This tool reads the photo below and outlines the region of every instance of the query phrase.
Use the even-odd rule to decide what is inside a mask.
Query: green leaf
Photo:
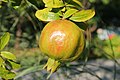
[[[97,1],[95,0],[89,0],[89,2],[94,3]]]
[[[84,7],[80,1],[78,0],[64,0],[65,6],[68,7],[76,8],[80,10],[81,8],[85,8]]]
[[[0,67],[0,77],[4,77],[9,71],[2,67]]]
[[[64,16],[63,15],[61,11],[59,11],[56,13],[60,16]]]
[[[0,77],[4,78],[5,80],[8,79],[12,79],[17,75],[14,73],[9,71],[2,67],[0,67]]]
[[[8,2],[8,0],[1,0],[4,2]]]
[[[9,60],[8,60],[12,66],[13,69],[17,69],[20,68],[20,65],[16,63]]]
[[[15,55],[10,52],[5,51],[1,51],[1,56],[8,59],[15,60],[16,59]]]
[[[66,11],[63,17],[64,18],[68,18],[69,17],[78,11],[77,9],[70,9]]]
[[[8,43],[10,38],[10,34],[7,32],[2,36],[0,38],[0,50],[2,50]]]
[[[59,8],[64,6],[64,4],[62,0],[43,0],[44,4],[45,2],[45,7],[55,8]]]
[[[5,69],[6,68],[0,67],[0,75],[2,75],[2,73],[5,73],[9,71]]]
[[[77,22],[84,22],[90,19],[95,15],[95,11],[92,9],[88,9],[90,10],[82,10],[76,13],[69,18],[71,20]]]
[[[110,3],[110,0],[102,0],[103,4],[107,5],[108,4]]]
[[[17,79],[27,74],[38,71],[43,69],[43,65],[39,65],[41,66],[33,66],[26,69],[17,74],[18,75],[14,78]]]
[[[48,8],[44,8],[46,9],[36,11],[35,15],[39,20],[46,21],[51,21],[60,19],[59,15],[58,14],[53,12],[49,12],[49,9]]]
[[[12,72],[8,72],[3,78],[8,79],[13,79],[16,75],[16,74]]]
[[[53,9],[51,10],[60,16],[63,16],[63,12],[65,12],[65,7],[61,8],[62,9],[58,8],[57,8],[58,11],[56,13],[54,9],[56,9],[56,8]]]
[[[12,6],[20,6],[20,5],[22,1],[23,0],[11,0],[12,2]]]
[[[0,57],[0,66],[3,64],[4,60]]]
[[[78,0],[73,0],[73,1],[83,8],[84,7],[82,3]]]

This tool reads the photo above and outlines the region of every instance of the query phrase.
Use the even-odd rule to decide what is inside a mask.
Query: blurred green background
[[[39,21],[35,16],[35,14],[36,10],[45,8],[43,1],[42,3],[42,0],[4,0],[0,1],[0,36],[5,32],[9,32],[11,36],[11,38],[9,44],[5,49],[13,53],[17,56],[17,62],[21,64],[21,68],[15,72],[18,74],[16,78],[18,80],[46,80],[46,77],[48,73],[46,71],[42,70],[42,66],[45,64],[47,57],[42,54],[41,53],[38,46],[38,42],[41,31],[46,23],[46,22]],[[76,62],[63,64],[61,69],[53,75],[50,79],[51,80],[79,80],[81,75],[78,76],[78,74],[87,73],[95,77],[97,77],[90,80],[109,80],[108,76],[107,78],[97,76],[96,73],[93,73],[94,69],[88,70],[89,69],[83,66],[87,65],[87,59],[88,61],[88,65],[93,60],[97,62],[97,60],[109,60],[115,62],[116,62],[119,66],[120,62],[116,61],[120,59],[120,9],[120,0],[79,0],[82,2],[86,9],[93,8],[95,8],[96,14],[93,18],[85,23],[76,23],[77,25],[86,30],[86,44],[86,48],[83,53],[83,54],[80,59],[76,61]],[[114,71],[118,74],[120,74],[120,70],[117,72],[116,70],[109,70],[111,69],[109,65],[104,67],[104,71],[105,70],[111,73]],[[99,71],[99,67],[101,69],[101,65],[96,65]],[[75,79],[72,78],[71,75],[75,77]],[[86,25],[87,25],[87,29],[86,29]]]

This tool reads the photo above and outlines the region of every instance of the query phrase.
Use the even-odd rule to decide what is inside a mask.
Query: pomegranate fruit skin
[[[56,71],[60,65],[62,63],[66,61],[72,61],[78,58],[79,58],[79,57],[82,52],[84,48],[85,41],[84,37],[83,30],[78,27],[77,25],[72,22],[68,20],[54,20],[56,21],[52,21],[47,24],[43,29],[41,33],[39,44],[39,45],[41,52],[48,56],[49,58],[46,64],[43,68],[46,68],[48,72],[49,71],[50,71],[50,75],[46,78],[48,79],[52,73]]]
[[[68,20],[54,20],[56,21],[52,21],[47,24],[44,28],[41,33],[39,44],[41,52],[45,54],[49,57],[53,59],[62,61],[66,60],[70,61],[68,60],[73,60],[79,57],[79,56],[83,50],[85,41],[84,42],[84,37],[83,30],[78,27],[77,25],[72,22]]]

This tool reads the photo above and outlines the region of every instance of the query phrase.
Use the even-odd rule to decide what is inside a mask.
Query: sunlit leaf
[[[8,43],[10,38],[10,34],[7,32],[2,36],[0,38],[0,50],[2,50]]]
[[[84,7],[82,3],[81,4],[80,0],[72,0],[83,8]]]
[[[84,7],[80,1],[78,0],[64,0],[65,6],[75,8],[79,9],[84,8]]]
[[[70,9],[66,11],[63,17],[64,18],[68,18],[69,17],[78,11],[77,9]]]
[[[12,79],[16,76],[16,74],[12,72],[10,72],[7,70],[1,67],[0,68],[0,77],[4,78],[5,80]]]
[[[3,64],[4,60],[0,57],[0,66]]]
[[[68,7],[73,7],[73,8],[77,6],[70,4],[65,5]]]
[[[5,51],[1,51],[1,56],[8,59],[15,60],[16,59],[15,55],[10,52]]]
[[[8,72],[6,69],[0,66],[0,74],[3,72]]]
[[[51,21],[60,19],[59,15],[58,14],[53,12],[49,12],[49,10],[45,8],[46,9],[36,11],[35,15],[39,20],[46,21]]]
[[[13,79],[16,75],[16,74],[12,72],[8,72],[3,78],[8,79]]]
[[[8,2],[8,0],[1,0],[4,2]]]
[[[64,5],[62,0],[43,0],[44,4],[45,2],[45,7],[57,8],[65,6]]]
[[[60,16],[63,16],[62,12],[60,11],[56,13]]]
[[[8,60],[10,63],[13,69],[17,69],[20,68],[20,65],[16,63],[9,60]]]
[[[9,71],[4,68],[0,66],[0,77],[4,77]]]
[[[9,71],[2,67],[0,67],[0,77],[4,78],[5,80],[12,79],[17,75],[14,73]]]
[[[90,10],[82,10],[76,13],[69,18],[69,19],[74,21],[77,22],[84,22],[90,19],[95,15],[95,11],[92,9],[88,9]]]
[[[59,11],[57,13],[59,16],[63,16],[63,12],[65,12],[65,7],[61,9],[59,7]],[[54,12],[54,11],[53,10],[53,12]]]

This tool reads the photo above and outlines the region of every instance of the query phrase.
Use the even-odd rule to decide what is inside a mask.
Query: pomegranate
[[[43,67],[48,69],[46,70],[49,71],[52,73],[56,71],[56,70],[59,66],[61,62],[70,61],[72,61],[78,58],[79,58],[80,55],[84,48],[84,44],[85,42],[84,37],[83,30],[78,27],[77,25],[72,22],[68,20],[54,20],[56,21],[52,21],[47,24],[44,28],[41,33],[39,44],[39,45],[41,52],[48,56],[49,58],[47,64]]]

